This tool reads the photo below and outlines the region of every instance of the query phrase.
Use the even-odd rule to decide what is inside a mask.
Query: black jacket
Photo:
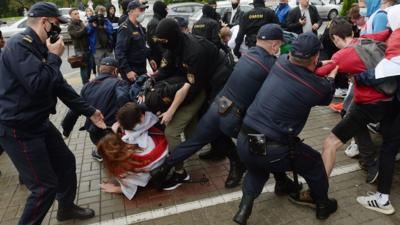
[[[242,20],[240,21],[240,25],[238,34],[235,40],[236,44],[236,48],[239,48],[243,41],[245,34],[246,36],[246,42],[245,42],[248,47],[252,47],[255,46],[256,40],[256,35],[261,26],[271,23],[279,23],[279,21],[275,14],[273,10],[264,6],[264,4],[259,4],[261,5],[256,4],[253,9],[244,14]]]
[[[6,46],[3,50],[0,61],[0,124],[10,128],[25,131],[36,134],[41,134],[46,131],[49,125],[49,115],[56,113],[57,98],[73,110],[88,117],[94,113],[95,109],[76,93],[72,87],[67,83],[60,72],[60,68],[62,61],[60,57],[49,52],[45,45],[41,42],[34,30],[28,27],[25,31],[15,35],[9,39]],[[3,132],[0,127],[0,135]]]
[[[303,26],[299,23],[299,19],[302,17],[300,7],[295,7],[297,8],[292,9],[287,16],[286,21],[286,26],[288,31],[293,32],[299,34],[303,33]],[[316,22],[320,27],[322,23],[322,19],[321,19],[315,6],[309,5],[309,11],[311,19],[311,24],[315,24]],[[317,34],[317,31],[312,31],[316,34]]]
[[[238,6],[237,10],[235,14],[236,15],[233,15],[232,23],[230,23],[230,22],[232,15],[232,11],[229,11],[225,12],[222,18],[222,21],[230,27],[232,27],[236,25],[239,25],[240,21],[242,18],[243,17],[244,13],[240,8],[240,6]]]
[[[123,78],[126,79],[126,74],[131,71],[135,72],[137,75],[141,75],[147,73],[146,64],[146,60],[150,54],[150,49],[146,45],[146,33],[145,29],[140,24],[136,26],[128,19],[121,24],[118,30],[117,42],[115,49],[115,57],[119,62],[119,68],[121,72]]]
[[[177,75],[186,77],[191,86],[188,98],[192,98],[200,92],[206,90],[210,100],[218,93],[225,83],[231,72],[224,62],[225,58],[225,54],[217,49],[214,44],[202,37],[189,34],[181,34],[179,50],[175,51],[176,52],[167,51],[166,57],[162,59],[162,64],[159,70],[159,75],[156,80],[158,80]]]
[[[68,26],[68,32],[71,37],[73,44],[75,52],[78,55],[84,54],[88,52],[89,50],[89,43],[88,34],[85,26],[81,20],[80,20],[76,22],[71,20],[70,24]]]
[[[159,45],[155,43],[154,44],[153,37],[154,37],[157,26],[162,19],[163,19],[160,15],[156,14],[155,13],[153,17],[147,25],[147,41],[148,45],[150,48],[150,58],[154,60],[159,68],[163,54],[166,51]]]
[[[107,126],[111,126],[116,120],[115,118],[116,114],[120,107],[121,107],[129,101],[129,84],[125,81],[107,74],[99,74],[94,80],[84,85],[81,91],[81,96],[92,105],[101,111],[104,117],[104,120]],[[63,133],[68,135],[72,130],[80,114],[71,110],[70,110],[62,121]],[[99,129],[94,125],[87,119],[85,123],[85,129],[89,132],[93,132]]]
[[[222,44],[219,35],[220,26],[218,22],[211,18],[207,17],[203,15],[200,19],[200,20],[195,23],[194,24],[192,30],[192,34],[200,36],[205,38],[213,43],[220,49]]]

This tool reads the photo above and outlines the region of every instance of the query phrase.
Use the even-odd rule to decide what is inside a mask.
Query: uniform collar
[[[103,74],[100,74],[96,76],[96,80],[103,80],[104,79],[114,77],[110,74],[106,74],[102,73]]]
[[[43,44],[41,40],[37,34],[31,27],[27,27],[23,33],[25,35],[29,35],[32,39],[32,45],[40,51],[41,53],[45,54],[49,51],[48,50],[45,44]]]
[[[272,57],[276,58],[276,56],[272,55],[265,50],[265,49],[261,47],[256,45],[255,47],[256,51],[257,51],[264,54],[269,56]]]

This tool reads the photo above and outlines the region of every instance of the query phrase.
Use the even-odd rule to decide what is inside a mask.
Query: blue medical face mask
[[[368,16],[367,15],[367,8],[360,8],[359,10],[359,14],[364,17]]]

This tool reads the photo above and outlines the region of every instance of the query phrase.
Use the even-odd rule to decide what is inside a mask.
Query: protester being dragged
[[[115,121],[115,116],[118,109],[130,100],[129,95],[129,83],[118,78],[118,63],[113,57],[107,57],[102,60],[99,70],[99,74],[95,79],[84,86],[81,91],[81,96],[91,104],[99,109],[103,113],[105,122],[107,126],[111,126]],[[63,135],[67,137],[69,136],[80,114],[71,110],[69,110],[62,122]],[[99,129],[90,122],[90,120],[86,120],[84,128],[89,134],[90,139],[94,145],[97,145],[100,139],[106,135],[107,131]],[[98,161],[102,161],[102,159],[99,155],[96,149],[92,151],[92,157]]]
[[[384,120],[388,113],[392,110],[393,106],[391,102],[393,93],[389,93],[384,86],[372,86],[360,85],[356,80],[354,83],[354,92],[353,103],[346,115],[333,129],[325,141],[323,155],[327,175],[329,176],[333,168],[335,162],[337,149],[353,137],[365,129],[368,123],[375,123]],[[379,61],[383,58],[385,49],[385,44],[368,39],[354,39],[351,24],[347,21],[338,17],[332,24],[330,28],[330,35],[334,43],[340,50],[332,56],[332,63],[317,69],[317,74],[321,75],[327,73],[334,66],[339,65],[339,72],[354,75],[375,67]],[[377,179],[378,173],[378,163],[376,160],[377,155],[376,151],[364,151],[360,148],[360,153],[363,151],[367,169],[367,182],[372,183]],[[392,135],[386,132],[383,136],[384,140],[388,140]],[[380,37],[386,39],[388,35]],[[387,129],[386,123],[384,130]],[[378,37],[372,35],[369,37]],[[366,150],[370,149],[369,145]]]
[[[159,167],[163,162],[168,153],[168,145],[166,139],[161,130],[153,126],[158,122],[158,118],[154,113],[142,111],[136,103],[128,103],[120,108],[116,116],[117,122],[115,128],[118,128],[115,133],[109,133],[101,140],[97,146],[101,155],[104,160],[104,165],[110,178],[118,180],[119,186],[109,182],[104,183],[100,185],[102,191],[112,193],[123,193],[130,201],[137,192],[138,187],[146,187],[151,177],[149,171]]]
[[[94,57],[95,64],[97,70],[99,69],[101,60],[106,57],[111,55],[112,53],[113,37],[112,39],[113,29],[111,22],[106,18],[106,9],[103,5],[98,5],[95,9],[95,15],[89,18],[88,22],[89,24],[87,30],[89,37],[89,46],[90,52]]]

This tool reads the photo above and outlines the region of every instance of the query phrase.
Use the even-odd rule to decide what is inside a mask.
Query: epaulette
[[[124,21],[125,22],[121,23],[120,27],[123,28],[127,28],[127,24],[128,26],[127,21],[128,20]]]
[[[24,35],[22,39],[23,40],[29,43],[32,43],[33,41],[32,37],[29,35]]]

